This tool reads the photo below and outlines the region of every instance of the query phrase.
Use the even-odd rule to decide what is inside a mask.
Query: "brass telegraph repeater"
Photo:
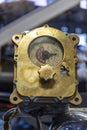
[[[15,62],[14,69],[14,90],[10,97],[10,101],[14,104],[18,104],[18,103],[22,102],[24,97],[28,97],[31,99],[37,99],[42,102],[41,98],[44,99],[51,98],[51,99],[55,98],[59,100],[60,101],[66,101],[76,105],[80,104],[82,100],[77,87],[78,83],[77,79],[76,68],[77,59],[75,47],[78,43],[79,42],[79,38],[75,35],[71,34],[65,34],[61,31],[57,29],[50,27],[46,24],[45,26],[38,28],[32,30],[26,33],[13,35],[12,39],[15,45],[15,51],[14,58]]]
[[[72,34],[65,34],[61,31],[57,29],[50,27],[46,24],[45,26],[34,29],[26,33],[18,34],[13,35],[12,40],[13,41],[15,45],[14,60],[15,61],[14,68],[14,89],[10,97],[10,103],[15,104],[15,108],[10,109],[3,117],[3,130],[7,130],[11,129],[10,124],[9,125],[10,120],[18,114],[24,113],[22,114],[24,115],[31,116],[35,118],[36,118],[38,130],[43,130],[43,123],[45,123],[41,121],[41,117],[45,115],[50,115],[52,119],[50,123],[49,130],[64,130],[70,128],[81,128],[81,130],[82,130],[82,125],[86,127],[87,121],[87,115],[84,115],[84,113],[78,112],[73,112],[71,111],[69,106],[67,105],[70,103],[76,105],[77,105],[81,104],[82,100],[82,99],[78,91],[78,85],[76,69],[76,65],[78,60],[76,54],[76,49],[75,51],[76,46],[79,42],[79,38],[76,35]]]

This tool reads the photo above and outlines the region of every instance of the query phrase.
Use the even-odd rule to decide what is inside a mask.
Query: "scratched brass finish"
[[[75,95],[77,89],[77,84],[78,84],[77,80],[76,69],[75,64],[77,63],[77,59],[76,55],[75,46],[79,41],[78,37],[74,35],[67,35],[65,34],[61,31],[57,29],[48,26],[44,26],[39,28],[31,30],[31,31],[25,34],[15,34],[12,39],[15,44],[15,50],[14,59],[17,63],[18,64],[14,65],[14,81],[18,93],[23,96],[34,97],[39,96],[54,97],[58,97],[61,101],[63,98],[67,98],[71,97],[73,98],[70,98],[70,102],[73,102],[73,104],[78,104],[77,101],[72,101],[77,97],[79,101],[80,104],[81,100],[81,97],[77,94]],[[48,40],[44,42],[44,40],[40,42],[39,41],[38,39],[42,38],[43,40],[43,37],[54,39],[49,42],[49,40]],[[36,41],[36,43],[33,42]]]

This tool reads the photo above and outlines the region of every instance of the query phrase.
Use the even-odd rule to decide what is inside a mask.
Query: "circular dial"
[[[63,48],[60,42],[54,38],[53,37],[43,36],[45,37],[40,37],[34,40],[33,41],[30,45],[28,51],[29,56],[32,62],[37,65],[39,66],[43,65],[48,64],[52,66],[55,66],[62,61],[63,57]]]

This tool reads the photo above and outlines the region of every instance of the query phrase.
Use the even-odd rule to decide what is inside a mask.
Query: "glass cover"
[[[62,61],[63,57],[63,48],[60,42],[54,38],[53,37],[43,36],[44,37],[40,37],[32,41],[32,44],[31,42],[28,50],[28,53],[30,58],[33,63],[39,66],[43,65],[48,64],[52,66],[55,66]]]

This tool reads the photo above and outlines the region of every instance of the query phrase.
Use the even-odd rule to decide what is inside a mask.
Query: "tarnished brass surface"
[[[75,35],[67,35],[65,34],[61,31],[57,29],[48,26],[44,26],[39,28],[31,30],[31,31],[25,34],[15,34],[12,39],[16,46],[15,47],[15,51],[14,60],[16,61],[14,72],[14,82],[16,86],[17,91],[20,95],[25,96],[34,97],[39,96],[44,97],[42,96],[51,97],[57,97],[61,100],[64,98],[73,97],[73,99],[71,98],[70,101],[71,102],[74,104],[79,104],[81,101],[81,97],[78,96],[78,101],[74,102],[74,97],[73,96],[76,92],[78,82],[77,81],[76,67],[77,59],[76,55],[75,46],[79,41],[78,37]],[[41,37],[46,37],[44,36],[49,37],[56,39],[61,45],[58,46],[58,51],[54,53],[52,49],[56,50],[57,45],[54,46],[54,42],[51,46],[53,48],[50,48],[50,43],[48,42],[44,44],[49,45],[45,48],[45,47],[46,46],[41,43],[44,47],[46,51],[47,50],[52,51],[52,56],[49,60],[49,58],[46,60],[40,59],[42,55],[40,57],[39,55],[40,51],[37,44],[35,47],[36,50],[39,50],[38,53],[38,58],[35,57],[36,54],[33,49],[32,51],[33,45],[33,41]],[[30,45],[32,47],[29,49]],[[35,60],[32,59],[35,58]],[[48,67],[45,66],[49,65],[48,66]],[[39,58],[39,62],[38,60]],[[41,60],[41,64],[40,62]]]
[[[16,89],[14,89],[14,90],[10,97],[10,102],[13,104],[17,104],[23,101],[23,99],[19,97],[19,96]]]
[[[44,66],[41,66],[41,69],[38,71],[39,73],[40,78],[45,80],[45,81],[49,80],[54,79],[54,76],[56,73],[53,68],[54,67],[50,66],[48,64]]]

